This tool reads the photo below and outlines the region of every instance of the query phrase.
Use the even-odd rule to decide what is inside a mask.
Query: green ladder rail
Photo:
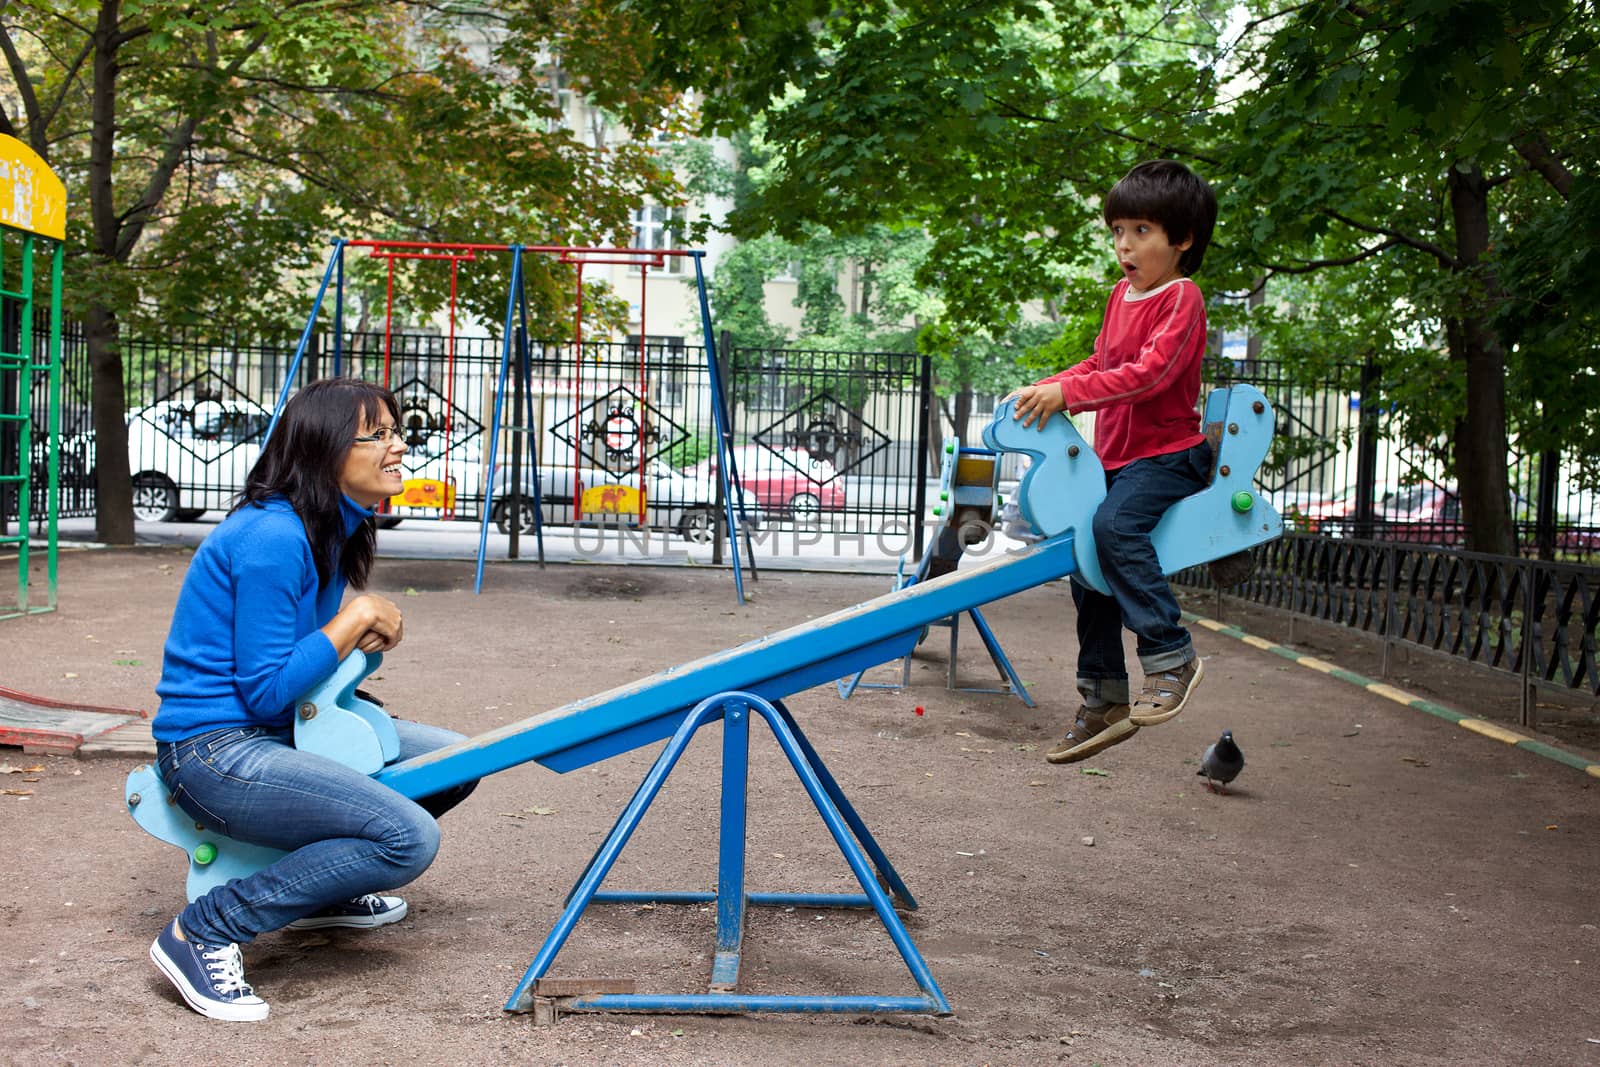
[[[0,485],[16,496],[15,533],[11,533],[10,515],[0,530],[0,545],[15,566],[16,595],[13,603],[0,602],[0,619],[53,611],[57,602],[58,562],[61,310],[60,306],[63,243],[49,240],[49,333],[47,354],[42,361],[35,358],[35,322],[36,308],[35,261],[39,251],[34,233],[0,224],[0,277],[5,277],[7,261],[15,251],[19,287],[0,286],[0,299],[13,301],[18,312],[20,338],[17,352],[0,351],[0,373],[16,375],[15,393],[6,388],[0,402],[0,426],[15,426],[15,472],[0,473]],[[35,446],[35,391],[42,375],[46,388],[43,516],[34,516]],[[42,600],[33,588],[34,540],[29,531],[36,523],[43,528],[46,578]]]

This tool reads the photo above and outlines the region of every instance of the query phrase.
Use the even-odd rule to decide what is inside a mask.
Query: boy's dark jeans
[[[1093,517],[1093,531],[1100,564],[1112,596],[1104,595],[1072,579],[1071,588],[1077,611],[1079,650],[1077,686],[1087,706],[1131,702],[1122,636],[1124,626],[1135,634],[1137,652],[1145,675],[1181,666],[1194,658],[1192,639],[1181,623],[1181,610],[1161,569],[1150,535],[1168,507],[1208,485],[1212,460],[1212,447],[1204,441],[1186,450],[1135,461],[1106,474],[1107,495]]]

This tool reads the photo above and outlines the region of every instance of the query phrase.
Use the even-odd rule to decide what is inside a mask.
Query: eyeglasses
[[[398,441],[403,441],[404,435],[398,426],[383,425],[378,427],[371,434],[355,436],[354,441],[358,443],[369,443],[373,442],[386,443],[391,440]]]

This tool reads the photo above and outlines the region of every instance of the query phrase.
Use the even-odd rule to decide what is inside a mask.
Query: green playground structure
[[[0,197],[0,370],[0,547],[16,565],[15,600],[0,601],[0,619],[55,610],[57,595],[62,266],[65,231],[65,186],[36,153],[17,139],[0,134],[0,182],[8,192]],[[44,360],[38,359],[36,337],[42,274],[48,274],[48,348]],[[35,541],[29,527],[42,526],[46,579],[42,598],[32,588]],[[35,442],[36,403],[45,406],[46,441]],[[43,494],[34,483],[43,475]],[[48,264],[43,272],[38,268],[40,259]],[[36,504],[44,510],[40,516],[34,513]]]

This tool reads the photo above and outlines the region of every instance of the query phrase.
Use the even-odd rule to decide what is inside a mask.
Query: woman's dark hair
[[[1165,231],[1170,244],[1178,244],[1192,237],[1192,244],[1179,256],[1178,269],[1187,277],[1198,270],[1211,238],[1217,214],[1217,201],[1211,186],[1178,161],[1161,159],[1140,163],[1115,184],[1104,201],[1103,218],[1109,226],[1115,219],[1148,219],[1159,223]]]
[[[345,538],[340,474],[364,419],[367,426],[377,425],[384,409],[399,423],[399,406],[392,392],[378,385],[350,378],[327,378],[310,383],[290,398],[248,478],[233,511],[249,504],[259,506],[272,496],[286,497],[305,526],[321,587],[326,587],[337,567],[351,587],[364,588],[375,553],[375,520],[366,519],[349,538]]]

